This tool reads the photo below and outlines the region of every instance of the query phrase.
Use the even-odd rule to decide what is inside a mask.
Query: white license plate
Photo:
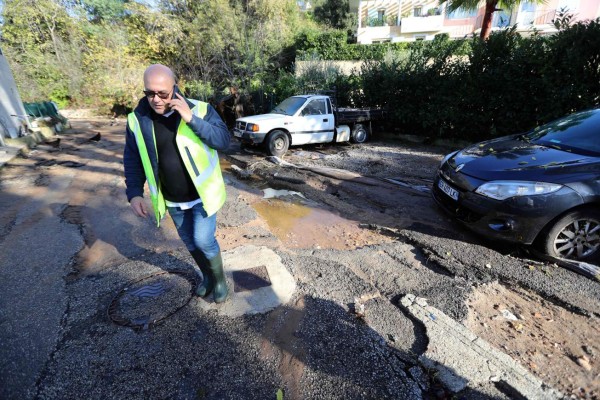
[[[241,137],[243,136],[243,132],[237,129],[233,129],[235,130],[233,132],[235,137]]]
[[[438,182],[438,186],[442,191],[453,199],[458,201],[459,193],[459,192],[447,184],[442,180],[440,179]]]

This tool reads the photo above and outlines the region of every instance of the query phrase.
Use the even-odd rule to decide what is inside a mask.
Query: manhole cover
[[[270,286],[271,282],[265,265],[253,268],[235,271],[231,274],[234,282],[234,292],[251,291],[263,287]]]
[[[130,327],[134,329],[147,329],[174,314],[186,305],[191,299],[195,290],[196,282],[186,271],[166,271],[151,275],[130,283],[113,298],[108,310],[108,314],[111,320],[118,325]]]

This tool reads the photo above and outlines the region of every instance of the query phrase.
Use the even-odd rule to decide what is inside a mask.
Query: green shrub
[[[485,41],[477,38],[461,41],[451,41],[442,35],[432,42],[411,44],[407,54],[396,53],[365,64],[360,75],[362,86],[362,101],[364,105],[386,107],[389,111],[389,123],[399,132],[434,137],[451,137],[475,141],[527,130],[568,113],[600,105],[600,19],[567,27],[554,36],[544,37],[537,35],[525,38],[520,36],[514,28],[494,33]]]
[[[314,31],[306,31],[299,35],[296,40],[296,60],[309,60],[317,57],[324,60],[381,60],[390,51],[400,52],[406,50],[409,46],[407,42],[395,43],[384,43],[367,45],[347,43],[347,32],[339,30],[331,30],[326,32]]]

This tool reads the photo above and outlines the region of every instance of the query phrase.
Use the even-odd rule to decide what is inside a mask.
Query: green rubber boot
[[[195,261],[200,269],[202,273],[203,278],[201,283],[197,286],[196,291],[196,295],[200,297],[207,297],[213,291],[214,284],[211,271],[209,267],[209,263],[204,254],[201,250],[197,249],[190,252]]]
[[[223,264],[221,254],[220,252],[218,255],[208,261],[208,265],[212,273],[212,277],[214,278],[214,286],[213,290],[215,303],[221,303],[227,300],[228,294],[228,289],[226,280],[223,268]]]

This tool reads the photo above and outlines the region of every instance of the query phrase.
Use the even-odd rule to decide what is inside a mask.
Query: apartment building
[[[477,10],[459,10],[449,13],[445,3],[440,5],[438,0],[350,0],[350,10],[358,15],[357,42],[363,44],[423,40],[431,40],[436,34],[447,33],[452,38],[462,38],[480,32],[483,20],[485,5],[483,0]],[[551,22],[563,8],[576,15],[573,21],[594,19],[600,16],[600,0],[549,0],[542,4],[538,4],[532,1],[522,1],[516,8],[494,12],[491,29],[496,30],[516,25],[519,32],[527,34],[535,30],[543,34],[552,34],[557,31]]]

